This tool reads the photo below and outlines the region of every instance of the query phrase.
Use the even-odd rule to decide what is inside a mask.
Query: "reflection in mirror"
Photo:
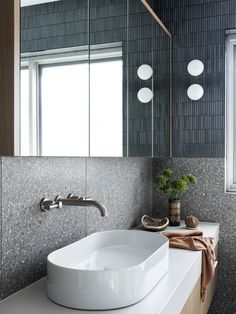
[[[153,93],[151,89],[146,87],[142,88],[138,91],[138,92],[137,96],[140,102],[142,103],[146,103],[150,102],[153,98]]]
[[[128,30],[129,38],[128,44],[129,48],[128,68],[129,72],[129,90],[127,102],[128,107],[125,111],[125,119],[127,114],[128,119],[126,136],[124,138],[124,146],[128,156],[169,156],[169,137],[170,87],[170,49],[171,41],[169,36],[158,23],[154,16],[147,10],[143,4],[146,1],[129,1],[129,11],[128,20],[129,26]],[[152,78],[146,81],[140,80],[137,74],[138,67],[144,64],[152,65],[153,73]],[[152,100],[147,103],[140,102],[137,96],[138,91],[143,88],[148,88],[153,92],[154,96]],[[151,0],[147,2],[154,7],[157,1]]]
[[[123,156],[122,128],[123,126],[122,119],[123,115],[122,102],[123,74],[123,67],[121,58],[116,60],[96,62],[96,63],[92,62],[90,66],[90,89],[92,92],[90,96],[90,156]],[[101,81],[101,74],[103,78]]]
[[[33,0],[33,2],[21,0],[21,100],[19,122],[19,131],[20,155],[47,156],[169,156],[169,129],[170,77],[170,39],[144,5],[145,1],[115,0]],[[157,92],[158,98],[152,98]]]
[[[188,88],[187,93],[187,94],[190,99],[195,101],[198,100],[202,98],[204,94],[204,90],[202,86],[198,84],[193,84]]]
[[[59,0],[21,0],[21,7],[27,6],[31,6],[33,5],[45,3],[52,2],[61,1]]]
[[[91,46],[90,59],[90,64],[88,64],[88,55],[86,50],[82,50],[81,47],[70,49],[62,49],[55,51],[50,49],[50,54],[46,53],[37,54],[33,53],[22,54],[22,68],[21,72],[22,106],[28,104],[30,100],[32,112],[21,110],[21,128],[22,140],[21,145],[23,150],[22,154],[26,155],[32,152],[38,155],[47,156],[83,156],[88,156],[89,152],[95,156],[122,156],[122,63],[122,52],[120,47],[108,47],[104,45],[98,48]],[[36,90],[39,85],[40,99],[38,103],[40,107],[37,116],[37,93],[31,94],[27,86],[30,80],[32,90]],[[90,88],[94,91],[89,95],[89,73],[90,75]],[[37,134],[37,124],[38,120],[38,136],[32,137],[31,134]],[[109,106],[110,102],[114,96],[113,107]],[[89,129],[89,120],[93,122]],[[32,72],[28,69],[38,69]],[[90,128],[90,144],[89,141],[89,130]]]
[[[194,60],[193,60],[188,64],[187,69],[188,73],[193,76],[198,76],[202,74],[204,70],[204,65],[202,61],[196,59]]]
[[[87,108],[88,98],[88,72],[86,63],[60,64],[54,64],[44,65],[40,67],[41,105],[41,119],[40,124],[41,132],[40,155],[47,156],[63,156],[66,150],[70,156],[88,156],[88,145],[86,140],[88,136],[88,112]],[[77,138],[79,145],[76,145],[72,134],[77,134]]]
[[[29,118],[30,114],[29,101],[29,71],[27,67],[22,67],[20,72],[21,90],[21,97],[20,102],[21,106],[20,115],[20,127],[21,125],[20,133],[21,153],[21,155],[25,156],[29,155],[30,151],[29,142],[30,142],[29,137],[30,133],[29,126],[30,128]]]
[[[151,66],[147,64],[144,64],[142,65],[138,68],[137,74],[138,76],[141,80],[147,80],[151,78],[153,74],[153,70]]]

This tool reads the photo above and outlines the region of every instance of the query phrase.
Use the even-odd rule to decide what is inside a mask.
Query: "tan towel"
[[[202,262],[201,285],[201,299],[203,302],[205,298],[206,286],[210,282],[214,275],[214,270],[215,254],[213,246],[213,238],[207,237],[203,237],[203,232],[196,230],[198,231],[178,232],[162,232],[162,234],[169,238],[169,244],[171,248],[177,248],[196,251],[202,251]]]

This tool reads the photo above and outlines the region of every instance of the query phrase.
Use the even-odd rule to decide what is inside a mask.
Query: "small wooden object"
[[[187,228],[192,229],[196,229],[199,224],[199,222],[198,218],[193,216],[194,215],[188,215],[185,219],[185,223]]]
[[[169,219],[167,217],[163,218],[152,218],[146,215],[144,215],[141,219],[142,225],[143,225],[145,229],[153,231],[162,231],[167,228],[167,227],[169,224]]]
[[[176,200],[169,199],[169,213],[168,217],[170,222],[170,226],[180,226],[180,220],[181,204],[179,199],[174,199]]]

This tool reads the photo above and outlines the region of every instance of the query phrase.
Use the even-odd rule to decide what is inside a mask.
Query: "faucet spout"
[[[95,200],[89,199],[85,199],[84,201],[86,202],[86,206],[92,206],[98,208],[100,212],[102,217],[107,217],[107,210],[105,206],[99,202]]]
[[[67,198],[68,199],[63,199],[59,200],[61,201],[63,205],[76,206],[94,207],[98,208],[100,212],[102,217],[107,217],[107,210],[105,206],[98,201],[95,200],[91,198],[85,198],[72,195],[74,194],[69,194]]]

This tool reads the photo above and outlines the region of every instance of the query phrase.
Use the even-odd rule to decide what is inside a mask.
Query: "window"
[[[226,181],[226,192],[236,192],[236,34],[228,34],[226,40]]]
[[[90,56],[90,62],[88,62],[88,55],[84,50],[73,51],[61,50],[60,53],[51,50],[42,55],[27,55],[22,59],[21,78],[20,137],[20,155],[61,156],[123,156],[122,132],[123,124],[123,94],[122,90],[123,84],[123,67],[121,47],[111,48],[100,48],[92,49]]]

